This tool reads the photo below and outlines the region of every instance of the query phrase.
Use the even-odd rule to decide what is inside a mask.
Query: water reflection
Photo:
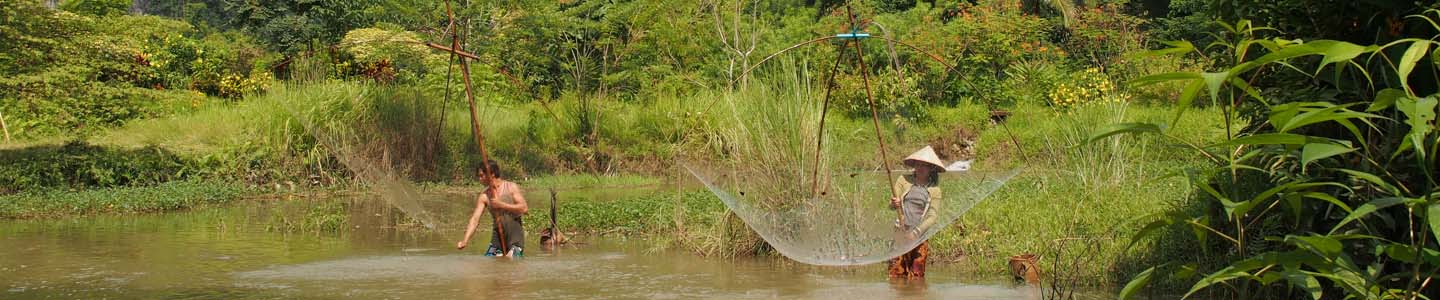
[[[924,278],[890,278],[889,280],[892,290],[895,291],[896,299],[924,299],[927,295],[928,284]]]

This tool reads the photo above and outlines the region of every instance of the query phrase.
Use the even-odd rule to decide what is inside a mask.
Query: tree
[[[98,16],[105,16],[115,14],[125,14],[131,9],[131,0],[72,0],[64,2],[60,6],[61,9],[79,14]]]
[[[760,42],[763,25],[760,21],[759,10],[751,7],[754,3],[750,1],[741,1],[728,5],[714,1],[706,2],[706,8],[713,18],[715,33],[727,54],[728,67],[726,69],[726,80],[732,85],[737,82],[743,87],[748,85],[748,78],[741,78],[743,72],[750,69],[751,63],[751,58]]]
[[[348,31],[373,25],[374,21],[373,11],[384,11],[389,1],[381,0],[288,0],[262,1],[234,0],[204,0],[204,11],[196,16],[222,29],[238,29],[254,35],[271,50],[290,53],[306,50],[314,50],[309,48],[311,41],[328,45],[336,42]]]

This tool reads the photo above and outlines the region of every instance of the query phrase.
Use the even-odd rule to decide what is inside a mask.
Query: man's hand
[[[461,250],[465,249],[468,245],[468,240],[461,240],[463,241],[459,241],[456,246],[457,250]]]
[[[899,207],[899,197],[895,197],[893,195],[890,199],[890,208],[894,209]]]

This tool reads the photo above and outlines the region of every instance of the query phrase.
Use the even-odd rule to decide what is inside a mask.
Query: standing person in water
[[[523,256],[524,230],[521,218],[528,210],[528,205],[518,184],[503,179],[497,163],[493,160],[487,160],[479,171],[480,181],[488,186],[486,190],[477,197],[475,209],[471,216],[463,239],[457,243],[457,250],[466,248],[480,220],[482,214],[488,206],[490,213],[496,217],[496,221],[493,227],[491,241],[485,255],[490,256]]]
[[[901,241],[913,241],[936,222],[935,204],[941,199],[941,191],[938,185],[938,174],[945,171],[944,166],[931,146],[927,146],[905,158],[904,163],[914,169],[914,174],[900,177],[895,182],[893,195],[900,195],[890,199],[890,209],[899,209],[900,217],[897,228],[905,238]],[[891,261],[888,273],[891,278],[923,278],[930,248],[927,241],[922,241],[918,246],[907,253]]]

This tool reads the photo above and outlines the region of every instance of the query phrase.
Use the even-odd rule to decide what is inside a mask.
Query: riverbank
[[[1081,278],[1099,286],[1127,280],[1147,258],[1188,256],[1183,239],[1159,245],[1146,240],[1127,250],[1137,217],[1177,209],[1191,194],[1183,179],[1164,176],[1199,162],[1191,156],[1176,155],[1178,147],[1147,136],[1124,137],[1082,146],[1096,128],[1111,123],[1167,120],[1175,116],[1169,107],[1105,102],[1065,109],[1024,103],[1011,106],[1003,128],[990,122],[990,112],[977,105],[931,108],[928,125],[909,132],[917,139],[963,144],[982,168],[1021,167],[1025,172],[932,239],[936,263],[961,265],[981,274],[1005,275],[1008,256],[1026,253],[1040,254],[1047,275]],[[0,147],[0,155],[38,158],[6,160],[0,181],[34,183],[0,198],[0,214],[8,218],[26,218],[171,211],[290,191],[360,190],[343,155],[336,155],[335,141],[363,141],[362,136],[333,131],[349,124],[375,125],[364,113],[386,115],[386,110],[356,109],[352,100],[387,101],[405,93],[372,89],[353,84],[333,83],[315,86],[279,88],[266,95],[243,102],[203,108],[191,114],[139,121],[71,143],[42,140]],[[495,154],[530,190],[533,213],[525,219],[532,233],[547,225],[548,189],[559,189],[560,228],[581,234],[642,235],[655,239],[655,247],[680,249],[708,256],[774,255],[763,242],[715,198],[669,164],[675,155],[701,142],[685,132],[706,132],[706,121],[692,113],[706,101],[682,101],[677,97],[648,105],[619,103],[609,108],[601,150],[588,150],[571,137],[576,129],[553,124],[541,103],[505,104],[489,108],[495,117],[486,126]],[[435,145],[433,157],[386,145],[371,145],[396,161],[423,161],[425,165],[390,164],[381,169],[415,178],[421,191],[469,194],[479,191],[467,174],[475,156],[465,132],[467,117],[457,108],[446,113],[446,122],[402,126],[425,136],[438,133],[422,129],[443,124],[440,140],[407,140],[415,145]],[[1224,132],[1214,110],[1198,109],[1167,132],[1181,140],[1207,145]],[[653,191],[614,197],[592,197],[564,190],[587,187]]]
[[[105,214],[123,214],[154,213],[197,208],[231,202],[245,197],[260,194],[255,189],[236,184],[214,181],[193,180],[161,183],[153,186],[121,187],[84,190],[47,189],[0,196],[0,220],[9,219],[24,219],[87,216]]]

